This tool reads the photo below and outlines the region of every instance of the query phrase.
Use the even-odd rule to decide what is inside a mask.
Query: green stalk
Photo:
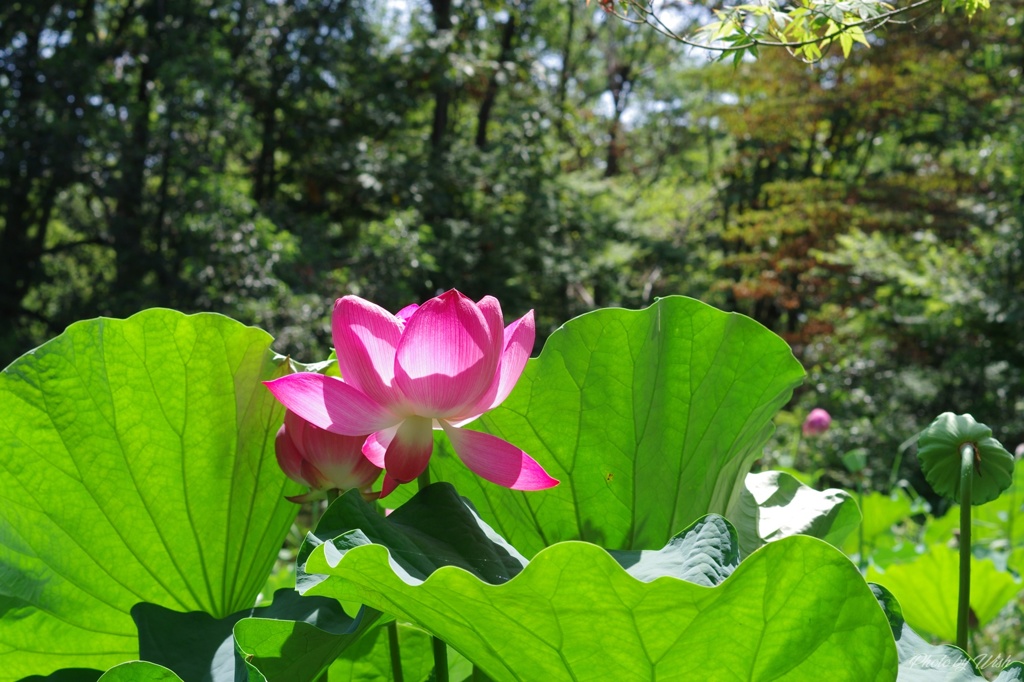
[[[387,625],[390,658],[393,682],[404,682],[404,678],[401,663],[400,647],[398,638],[397,621],[393,621]]]
[[[320,511],[320,500],[317,500],[312,503],[313,507],[312,514],[313,512],[312,525],[314,529],[317,527],[319,520],[330,506],[340,495],[339,489],[327,489],[326,494],[325,507],[323,512]],[[328,682],[328,671],[326,667],[315,682]]]
[[[434,679],[437,682],[449,682],[449,678],[447,654],[447,645],[437,637],[433,637],[432,641],[435,666],[435,671]]]
[[[864,524],[863,517],[861,522],[858,526],[858,567],[862,574],[866,574],[867,564],[865,551]],[[858,504],[860,509],[863,510],[863,482],[858,480],[857,488]]]
[[[896,458],[895,456],[890,474],[888,489],[893,489],[896,485],[899,475],[900,466],[905,453],[910,446],[916,444],[918,436],[913,436],[902,443],[898,448]]]
[[[402,668],[400,644],[397,627],[397,621],[392,620],[386,627],[387,631],[389,655],[393,682],[404,682],[404,676]],[[379,512],[384,516],[385,512],[383,507],[378,507]]]
[[[434,658],[434,679],[437,682],[449,682],[449,678],[447,654],[447,644],[435,636],[432,639],[432,646]],[[426,469],[417,479],[418,485],[418,489],[422,491],[425,488],[430,485],[430,480],[429,469]]]
[[[1015,518],[1018,509],[1017,500],[1017,486],[1010,484],[1011,497],[1006,528],[1006,534],[1007,546],[1012,548],[1014,544],[1014,532]]]
[[[959,593],[957,619],[957,646],[966,652],[968,643],[969,629],[970,594],[971,526],[971,498],[975,451],[974,444],[968,443],[961,446],[960,505],[960,525],[959,548],[960,555],[959,578]]]
[[[341,495],[339,489],[329,489],[325,491],[326,499],[323,503],[319,500],[315,500],[311,502],[311,509],[310,513],[311,523],[311,529],[315,530],[320,520],[330,505],[335,500]]]

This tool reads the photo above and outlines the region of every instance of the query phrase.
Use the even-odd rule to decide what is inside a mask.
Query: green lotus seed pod
[[[980,505],[995,499],[1010,486],[1013,478],[1014,458],[992,435],[991,429],[977,422],[970,414],[958,415],[948,412],[939,416],[918,436],[918,457],[925,477],[936,492],[959,503],[960,497],[961,447],[969,443],[974,449],[974,474],[972,480],[971,505]]]

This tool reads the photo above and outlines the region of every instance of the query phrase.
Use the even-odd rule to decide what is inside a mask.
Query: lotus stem
[[[393,682],[404,682],[404,678],[402,670],[400,648],[398,636],[397,621],[392,621],[387,627],[389,647],[389,651]]]
[[[862,517],[861,523],[858,526],[858,567],[862,574],[866,574],[867,566],[864,530],[864,521]],[[864,497],[863,492],[864,485],[862,481],[858,480],[857,489],[857,499],[859,507],[863,514],[863,502]]]
[[[311,508],[310,512],[311,520],[311,528],[315,530],[327,508],[341,495],[339,489],[329,489],[325,491],[326,495],[325,501],[321,504],[321,500],[315,500],[311,502]]]
[[[433,679],[437,682],[449,682],[447,651],[447,644],[437,637],[433,635],[432,640],[432,644],[435,666]],[[430,485],[430,480],[429,469],[427,469],[417,478],[418,488],[421,491]]]
[[[318,525],[319,521],[323,514],[323,507],[320,500],[313,500],[310,504],[310,529],[315,529]]]
[[[393,621],[386,626],[388,639],[388,646],[392,677],[393,682],[404,682],[404,675],[402,669],[400,644],[397,627],[397,621]],[[382,507],[378,509],[382,515],[386,513]]]
[[[1013,485],[1010,489],[1010,503],[1007,520],[1006,533],[1007,546],[1012,548],[1014,541],[1014,532],[1015,518],[1017,514],[1018,507],[1017,500],[1017,486]]]
[[[445,642],[435,636],[432,640],[435,665],[435,671],[434,679],[438,682],[449,682],[449,678],[447,654],[447,646]]]
[[[975,447],[971,442],[961,446],[960,507],[960,524],[959,547],[960,556],[959,575],[959,591],[957,621],[957,646],[966,652],[968,643],[969,629],[971,553],[971,497],[974,469]]]

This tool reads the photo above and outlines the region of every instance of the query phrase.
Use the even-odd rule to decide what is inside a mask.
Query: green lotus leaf
[[[899,489],[890,494],[873,492],[862,495],[858,500],[862,518],[862,530],[864,546],[870,551],[881,536],[891,533],[893,526],[909,518],[912,513],[912,502],[905,493]],[[843,544],[843,548],[849,555],[859,551],[860,533],[852,533]]]
[[[181,678],[172,671],[162,666],[153,663],[140,661],[133,661],[120,664],[111,668],[99,678],[99,682],[184,682]]]
[[[838,547],[862,520],[854,498],[844,491],[835,489],[819,491],[805,485],[789,474],[777,470],[748,474],[738,502],[730,514],[739,534],[741,551],[745,557],[765,543],[798,534],[808,535],[822,539]]]
[[[103,673],[103,671],[93,669],[79,668],[64,668],[56,671],[46,676],[34,675],[22,678],[19,682],[96,682]]]
[[[168,310],[150,310],[125,320],[101,319],[78,323],[0,372],[0,441],[5,449],[0,468],[0,681],[76,667],[104,669],[138,657],[137,633],[129,609],[143,601],[182,611],[204,611],[220,618],[253,604],[298,509],[283,497],[301,490],[278,470],[272,439],[284,412],[260,382],[289,371],[286,362],[270,353],[270,335],[213,313],[189,316]]]
[[[899,682],[976,682],[987,679],[981,673],[979,664],[968,656],[963,650],[951,645],[932,645],[926,641],[905,622],[900,604],[890,592],[880,585],[872,584],[871,588],[890,623],[899,658]],[[1024,664],[1015,661],[1009,665],[995,678],[995,682],[1019,682],[1024,679]]]
[[[427,487],[401,507],[384,518],[354,490],[334,502],[321,519],[315,531],[307,536],[298,554],[297,589],[309,594],[327,575],[307,570],[306,564],[311,554],[327,541],[326,551],[331,555],[374,543],[388,547],[394,570],[410,582],[423,581],[441,567],[459,567],[490,584],[502,584],[520,573],[528,560],[483,522],[468,501],[460,497],[449,483],[437,483]],[[660,550],[610,550],[609,554],[634,578],[647,582],[663,576],[671,576],[704,586],[716,586],[735,569],[739,562],[736,530],[722,517],[709,514],[675,536]]]
[[[274,682],[278,680],[325,680],[329,682],[391,682],[396,678],[392,673],[387,629],[378,627],[369,631],[341,653],[330,666],[324,678],[297,677],[287,670],[283,676],[274,676],[279,670],[260,668],[247,662],[248,682]],[[406,682],[428,682],[434,678],[434,665],[432,635],[419,628],[405,623],[397,625],[402,665],[402,679]],[[473,673],[473,666],[458,652],[448,649],[449,679],[455,681],[469,681]],[[267,672],[266,677],[261,670]]]
[[[329,668],[327,680],[331,682],[391,682],[395,679],[391,672],[390,651],[387,628],[376,628],[347,648]],[[434,665],[432,638],[430,634],[415,626],[403,623],[397,624],[404,682],[427,682],[432,678]],[[449,679],[454,681],[469,680],[472,674],[472,664],[457,652],[448,649]]]
[[[1024,662],[1014,661],[1005,667],[996,678],[992,682],[1020,682],[1024,681]]]
[[[449,485],[433,485],[378,524],[373,511],[354,494],[337,500],[300,554],[300,586],[308,593],[359,601],[426,628],[467,657],[494,680],[692,680],[777,679],[892,680],[898,662],[888,623],[863,579],[846,557],[825,543],[810,537],[791,537],[766,546],[732,570],[738,555],[734,532],[722,517],[710,516],[692,525],[661,551],[647,558],[634,552],[613,554],[587,542],[561,542],[538,553],[520,572],[512,571],[514,556],[469,507],[461,504]],[[674,577],[691,573],[700,562],[714,565],[713,571],[696,571],[704,585]],[[619,562],[643,567],[639,580]],[[422,520],[422,509],[438,509],[433,520]],[[452,544],[451,538],[475,535],[475,541]],[[371,519],[375,520],[366,531],[353,526]],[[337,529],[342,535],[324,540]]]
[[[322,672],[338,654],[376,624],[380,614],[374,611],[361,613],[354,619],[347,616],[337,600],[300,596],[291,588],[278,590],[269,606],[241,610],[224,618],[217,619],[203,612],[182,613],[151,604],[137,604],[132,610],[139,634],[139,659],[167,667],[189,682],[234,682],[243,666],[235,648],[257,669],[272,679],[313,680]]]
[[[1007,560],[1008,566],[1019,574],[1024,574],[1024,546],[1018,547],[1012,550]]]
[[[347,617],[337,601],[311,597],[300,597],[292,590],[287,598],[291,602],[280,610],[270,609],[264,613],[257,609],[251,615],[238,621],[233,630],[236,647],[249,667],[257,671],[268,680],[315,680],[349,647],[353,645],[370,630],[378,629],[380,613],[363,607],[355,619]],[[226,678],[223,682],[231,682],[231,678]],[[298,616],[305,611],[304,619]],[[291,616],[297,609],[300,613]]]
[[[992,435],[991,429],[977,422],[970,414],[958,415],[948,412],[939,416],[918,437],[918,456],[925,477],[936,492],[959,503],[960,495],[961,449],[970,443],[974,449],[975,472],[972,478],[971,505],[980,505],[995,499],[1008,488],[1013,479],[1014,458]]]
[[[877,537],[868,555],[871,563],[886,569],[892,565],[912,562],[920,556],[919,546],[911,540],[905,540],[883,535]]]
[[[852,473],[857,473],[862,471],[866,468],[869,461],[869,457],[870,453],[868,449],[863,447],[850,450],[842,455],[841,460],[846,469]]]
[[[327,575],[305,569],[309,556],[327,541],[331,542],[330,550],[334,552],[374,543],[388,546],[396,568],[409,581],[422,581],[443,565],[460,567],[488,582],[501,583],[518,574],[528,561],[483,521],[469,503],[458,495],[449,483],[436,483],[421,490],[408,502],[385,517],[379,514],[374,506],[365,502],[357,491],[349,491],[333,502],[321,518],[314,532],[308,534],[298,553],[296,587],[301,593],[310,593]],[[348,599],[360,603],[360,599]]]
[[[958,544],[960,522],[959,505],[954,505],[939,517],[928,516],[925,521],[922,539],[923,544],[929,546],[936,544],[950,544],[954,545]],[[987,511],[991,507],[1001,503],[997,500],[991,504],[977,509],[972,509],[972,544],[975,544],[974,525],[975,512]],[[984,542],[979,538],[977,542]]]
[[[948,641],[956,641],[956,622],[959,568],[959,556],[957,551],[944,545],[934,545],[913,561],[889,566],[883,571],[871,565],[866,576],[869,581],[883,585],[898,599],[907,620],[915,630],[929,633]],[[981,627],[993,620],[1002,608],[1021,591],[1021,583],[1008,572],[998,570],[991,560],[981,560],[971,557],[970,606]]]
[[[727,515],[773,428],[770,419],[788,400],[805,375],[786,342],[756,322],[736,313],[724,313],[698,301],[681,297],[668,297],[643,310],[602,309],[571,320],[549,337],[539,357],[530,361],[514,390],[499,408],[492,410],[468,427],[492,433],[526,450],[562,483],[551,490],[521,493],[488,483],[472,473],[455,457],[446,438],[439,437],[430,466],[432,480],[449,481],[475,504],[482,517],[528,557],[553,542],[578,539],[617,549],[659,548],[680,529],[708,513]],[[399,492],[384,501],[393,508],[412,495],[411,491]]]

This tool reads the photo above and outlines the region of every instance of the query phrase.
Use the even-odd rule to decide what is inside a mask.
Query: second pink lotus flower
[[[332,322],[333,338],[342,379],[311,373],[292,374],[266,384],[283,405],[314,425],[337,434],[359,436],[370,434],[361,450],[370,461],[386,470],[381,496],[389,494],[397,484],[413,481],[426,470],[433,447],[433,428],[444,429],[458,457],[475,473],[497,484],[516,490],[538,490],[558,485],[537,462],[519,448],[493,435],[458,428],[497,406],[508,396],[524,368],[536,338],[532,311],[504,328],[499,301],[489,296],[475,302],[454,289],[417,306],[410,306],[395,314],[356,296],[345,296],[336,302]]]

